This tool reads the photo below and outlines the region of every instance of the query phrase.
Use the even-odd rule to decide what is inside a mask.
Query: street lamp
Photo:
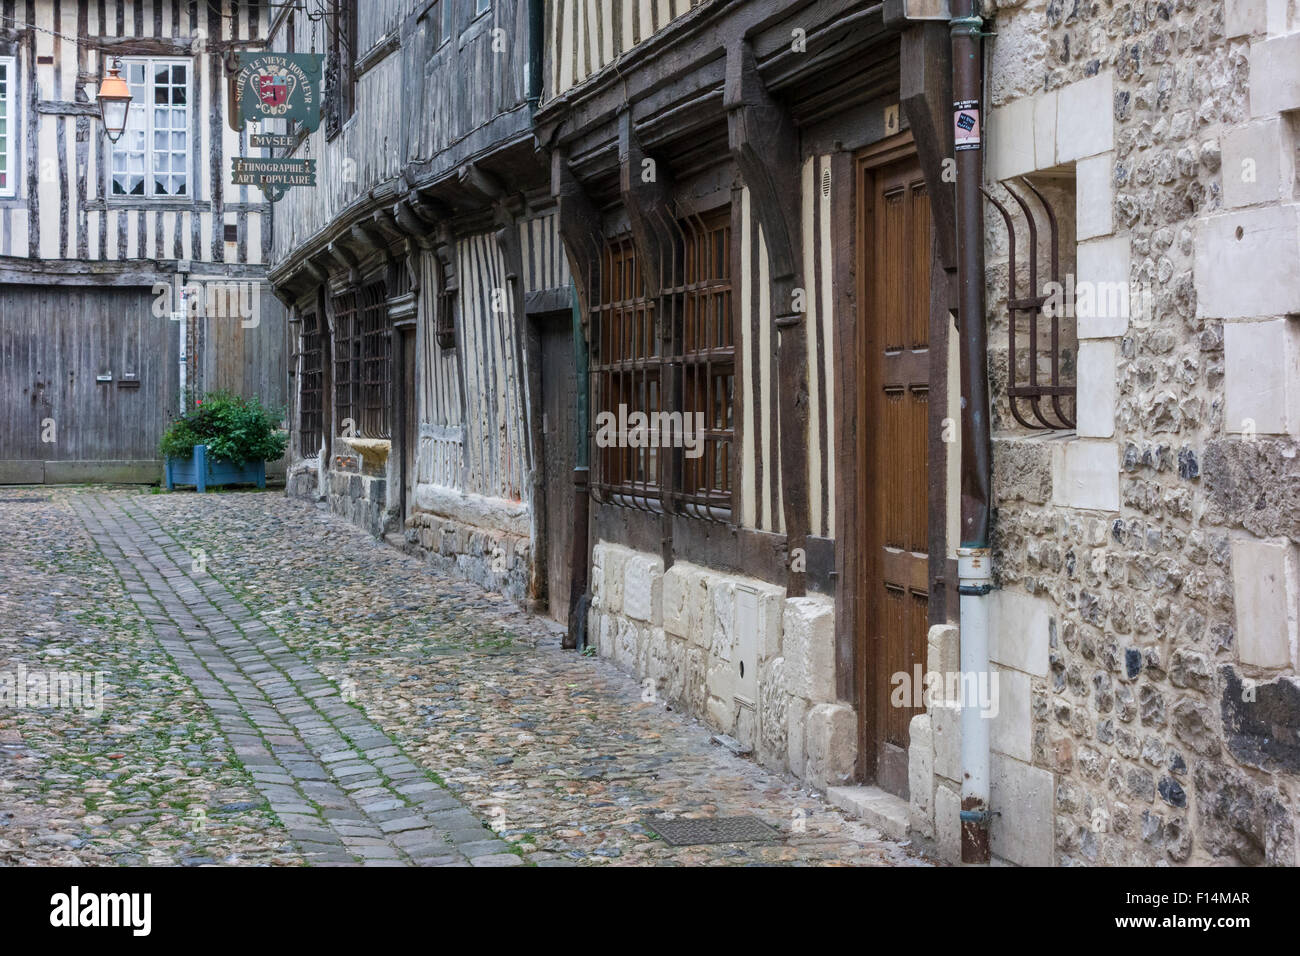
[[[116,64],[108,70],[108,74],[102,79],[97,97],[105,130],[110,142],[115,143],[119,140],[126,128],[128,108],[132,98],[128,85],[120,76],[120,64]]]

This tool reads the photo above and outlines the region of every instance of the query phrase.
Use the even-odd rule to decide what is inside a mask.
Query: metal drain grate
[[[752,815],[745,816],[691,819],[683,818],[646,817],[642,824],[657,834],[668,843],[675,846],[740,842],[771,841],[781,838],[779,832]]]
[[[47,495],[46,497],[0,497],[0,503],[38,503],[51,501]]]

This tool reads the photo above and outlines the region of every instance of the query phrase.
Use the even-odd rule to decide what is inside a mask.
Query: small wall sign
[[[980,112],[979,102],[975,100],[954,102],[954,146],[956,151],[979,149],[981,145]]]

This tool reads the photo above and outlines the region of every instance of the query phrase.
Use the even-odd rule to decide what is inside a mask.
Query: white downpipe
[[[188,356],[187,352],[188,336],[188,304],[184,290],[187,284],[188,275],[183,275],[179,284],[181,289],[179,296],[180,300],[176,305],[179,309],[179,313],[173,313],[172,318],[177,320],[179,339],[178,357],[179,413],[183,416],[188,410],[185,399],[187,386]]]
[[[990,548],[959,548],[957,552],[960,601],[960,665],[962,673],[961,743],[962,791],[962,826],[964,835],[969,825],[977,827],[987,834],[990,785],[990,720],[986,715],[986,708],[992,701],[982,699],[979,688],[987,686],[990,694],[996,692],[990,673],[988,637],[989,595],[992,584]],[[964,849],[969,842],[963,838]]]

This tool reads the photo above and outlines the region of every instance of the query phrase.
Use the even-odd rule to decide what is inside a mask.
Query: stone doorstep
[[[907,832],[909,825],[909,806],[908,802],[875,786],[830,787],[826,792],[827,799],[833,804],[878,830],[888,838],[901,841],[908,840]]]

